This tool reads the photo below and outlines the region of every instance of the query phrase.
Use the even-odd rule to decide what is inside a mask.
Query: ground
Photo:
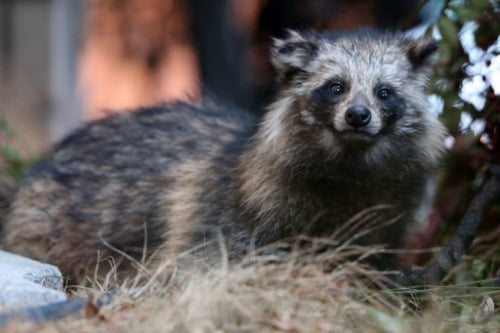
[[[492,280],[470,280],[458,267],[448,278],[448,286],[387,290],[387,276],[373,271],[353,258],[377,252],[375,248],[362,248],[347,244],[319,253],[317,249],[332,241],[315,239],[304,242],[301,249],[277,255],[251,254],[240,263],[230,264],[224,261],[212,267],[197,270],[189,269],[174,270],[167,280],[161,281],[159,272],[147,272],[121,285],[111,303],[101,308],[94,305],[104,289],[117,288],[111,280],[90,288],[77,288],[72,291],[73,296],[93,295],[83,312],[68,318],[42,324],[22,322],[12,322],[5,330],[9,332],[55,332],[66,331],[89,332],[345,332],[500,332],[500,315],[495,306],[500,303],[500,286]],[[464,282],[457,284],[460,275]],[[140,278],[147,283],[137,283]],[[172,268],[167,262],[164,268]]]

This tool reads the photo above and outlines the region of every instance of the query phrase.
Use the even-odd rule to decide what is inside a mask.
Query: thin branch
[[[442,280],[452,267],[456,266],[461,261],[463,256],[471,244],[475,237],[481,222],[485,214],[496,200],[500,197],[500,165],[490,165],[491,177],[484,185],[479,193],[475,196],[462,219],[456,232],[445,249],[431,262],[427,266],[421,270],[407,270],[397,277],[396,283],[402,286],[413,286],[435,284]]]

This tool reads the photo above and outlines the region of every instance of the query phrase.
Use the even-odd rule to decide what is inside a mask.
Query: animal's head
[[[437,45],[433,42],[425,39],[409,39],[400,35],[370,32],[334,35],[303,34],[291,31],[286,39],[275,39],[272,51],[272,61],[277,71],[281,95],[265,117],[263,134],[267,141],[279,143],[282,138],[318,148],[332,156],[345,155],[361,152],[365,157],[375,159],[391,153],[390,149],[400,146],[403,151],[406,143],[414,146],[420,141],[435,159],[441,150],[443,131],[441,124],[429,113],[425,91],[436,56]]]

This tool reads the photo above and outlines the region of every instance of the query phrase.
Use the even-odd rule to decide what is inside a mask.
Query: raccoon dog
[[[58,265],[66,276],[78,280],[93,270],[99,259],[114,258],[120,271],[125,272],[131,267],[130,261],[120,257],[163,259],[200,244],[208,244],[222,233],[229,253],[238,256],[249,249],[295,235],[328,236],[358,212],[379,205],[386,205],[386,220],[396,219],[392,225],[373,230],[359,241],[363,244],[382,244],[392,248],[399,248],[422,203],[425,187],[443,152],[444,127],[429,111],[425,90],[435,56],[436,44],[424,39],[413,40],[397,34],[370,32],[337,35],[291,32],[286,38],[274,41],[271,54],[277,74],[278,94],[260,122],[250,114],[211,100],[198,103],[176,103],[119,114],[85,125],[57,144],[45,159],[32,168],[12,199],[4,220],[2,246],[8,250]]]

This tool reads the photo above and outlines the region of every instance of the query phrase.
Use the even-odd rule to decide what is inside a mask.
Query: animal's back
[[[341,225],[358,213],[383,206],[373,224],[357,224],[360,230],[348,240],[367,245],[382,244],[391,248],[401,248],[422,204],[425,186],[442,157],[445,131],[441,123],[430,114],[426,91],[437,48],[435,44],[425,39],[413,40],[398,34],[364,33],[336,35],[292,32],[284,40],[276,40],[271,55],[277,72],[278,92],[254,134],[254,120],[250,115],[209,103],[202,106],[175,105],[169,110],[152,109],[129,115],[120,115],[84,128],[58,145],[46,161],[39,164],[18,191],[7,222],[5,244],[15,251],[59,265],[65,274],[82,278],[96,263],[98,249],[102,257],[122,258],[117,252],[138,259],[146,248],[147,258],[165,259],[195,245],[203,244],[202,250],[210,259],[215,236],[221,232],[229,253],[237,256],[252,246],[257,247],[300,234],[327,237],[342,231]],[[391,259],[379,258],[375,264],[384,269],[392,266]]]
[[[168,217],[164,213],[165,201],[171,187],[186,170],[186,165],[211,164],[223,153],[227,161],[237,159],[230,154],[239,150],[253,130],[255,121],[252,115],[209,102],[198,105],[182,103],[115,115],[104,121],[95,122],[81,128],[57,145],[47,157],[32,168],[18,190],[11,206],[4,232],[3,246],[9,250],[59,265],[64,272],[70,272],[72,276],[83,276],[98,260],[95,250],[99,250],[100,260],[117,256],[117,250],[139,261],[145,252],[152,252],[164,243],[168,225]]]

